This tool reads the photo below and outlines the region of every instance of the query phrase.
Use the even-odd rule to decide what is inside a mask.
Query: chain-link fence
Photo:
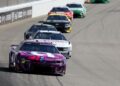
[[[24,3],[35,1],[40,1],[38,0],[0,0],[0,7],[4,7],[14,5]]]

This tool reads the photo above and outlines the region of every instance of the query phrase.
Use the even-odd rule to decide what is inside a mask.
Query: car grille
[[[68,51],[68,48],[58,47],[58,50],[61,51]]]

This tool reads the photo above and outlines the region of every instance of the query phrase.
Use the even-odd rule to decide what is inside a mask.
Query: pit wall
[[[36,1],[28,3],[21,4],[7,7],[4,7],[0,8],[0,24],[3,24],[12,22],[23,19],[28,18],[33,18],[38,17],[44,15],[45,15],[49,12],[51,8],[58,6],[64,6],[68,3],[79,3],[84,4],[85,0],[39,0],[41,1]]]
[[[74,2],[84,4],[84,0],[45,0],[47,1],[39,2],[33,5],[32,10],[32,16],[33,18],[36,17],[47,14],[50,10],[52,8],[58,6],[64,6],[68,3],[73,3]]]

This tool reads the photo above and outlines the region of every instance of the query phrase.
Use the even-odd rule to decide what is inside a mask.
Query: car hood
[[[26,57],[27,59],[34,60],[38,60],[43,59],[47,61],[52,61],[59,60],[63,60],[65,57],[61,54],[56,54],[45,52],[29,51],[19,51],[20,56]]]
[[[47,42],[47,43],[51,43],[57,47],[71,47],[72,46],[70,42],[66,40],[57,40],[45,39],[34,39],[44,43]]]

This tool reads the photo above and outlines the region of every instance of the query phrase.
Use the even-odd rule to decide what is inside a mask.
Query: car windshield
[[[53,12],[69,12],[69,9],[67,8],[61,8],[57,7],[59,8],[54,8],[50,11]]]
[[[66,40],[65,36],[61,34],[51,33],[37,33],[34,37],[34,39],[46,39],[59,40]]]
[[[55,27],[47,26],[43,25],[45,26],[41,25],[34,25],[27,31],[30,32],[37,32],[39,30],[46,30],[53,31],[57,31]]]
[[[29,42],[25,43],[21,46],[20,50],[23,51],[33,51],[44,52],[55,53],[59,53],[59,52],[55,46],[49,45],[44,45],[46,44],[42,45],[38,43],[27,43]]]
[[[68,4],[67,6],[71,8],[82,8],[82,5],[80,4]]]
[[[68,21],[67,17],[65,16],[53,15],[49,16],[48,16],[47,20],[64,20]]]

